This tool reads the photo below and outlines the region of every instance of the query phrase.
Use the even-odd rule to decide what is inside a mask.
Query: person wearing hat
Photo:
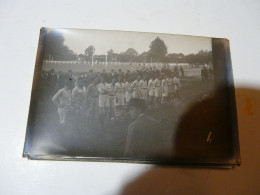
[[[164,147],[164,139],[163,132],[161,129],[160,123],[156,120],[152,118],[145,114],[146,107],[145,100],[138,98],[131,98],[129,104],[129,113],[134,120],[128,127],[127,137],[124,155],[125,158],[146,159],[153,159],[159,157]]]

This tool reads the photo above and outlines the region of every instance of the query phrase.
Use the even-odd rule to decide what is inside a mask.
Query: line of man
[[[144,74],[137,74],[136,77],[125,76],[128,72],[125,74],[120,72],[110,79],[109,80],[104,71],[100,74],[93,74],[92,81],[88,86],[84,86],[85,76],[80,75],[77,80],[76,85],[72,91],[66,80],[64,88],[60,89],[53,97],[52,100],[58,107],[58,111],[60,118],[60,124],[65,124],[69,110],[73,107],[78,118],[84,116],[83,111],[88,109],[88,124],[93,125],[94,121],[98,117],[101,124],[103,126],[106,119],[112,120],[115,119],[119,119],[123,116],[131,98],[139,98],[144,99],[148,106],[158,106],[161,104],[170,104],[173,97],[179,98],[179,94],[181,86],[179,77],[175,75],[174,76],[163,74],[156,74],[152,75]],[[66,97],[66,106],[60,105],[64,103],[64,97]],[[146,77],[150,75],[150,79]]]
[[[203,82],[208,82],[206,81],[213,80],[214,78],[214,73],[213,68],[207,68],[205,65],[201,70],[201,78]]]

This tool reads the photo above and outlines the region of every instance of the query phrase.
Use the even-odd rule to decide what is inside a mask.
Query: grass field
[[[32,126],[34,137],[32,144],[35,153],[45,152],[57,155],[73,155],[71,156],[84,155],[94,157],[105,157],[122,158],[126,141],[127,131],[128,124],[132,121],[128,118],[119,121],[107,121],[105,124],[105,128],[101,128],[96,120],[97,127],[91,129],[87,124],[82,128],[76,128],[71,125],[61,129],[58,126],[58,116],[57,111],[51,101],[51,96],[45,97],[40,101],[39,101],[35,109],[35,121]],[[181,100],[175,101],[173,105],[161,106],[157,108],[152,108],[145,113],[160,121],[165,137],[165,141],[168,145],[169,153],[172,148],[173,142],[173,138],[178,122],[185,111],[187,111],[191,105],[195,104],[203,94],[212,92],[214,82],[205,83],[201,82],[199,78],[195,77],[191,78],[185,78],[181,81],[182,87],[181,96]]]
[[[43,70],[49,70],[53,69],[56,71],[65,71],[71,70],[74,72],[87,72],[92,69],[96,72],[100,72],[104,69],[106,69],[107,72],[111,71],[111,69],[117,70],[120,69],[125,72],[128,70],[135,71],[133,70],[141,69],[144,67],[148,68],[153,66],[147,66],[124,64],[117,64],[119,65],[112,64],[108,64],[107,66],[103,64],[95,64],[94,63],[93,68],[91,64],[82,64],[84,63],[78,64],[61,64],[50,63],[46,64],[43,64]],[[156,66],[159,68],[161,68],[161,66]]]
[[[139,69],[154,67],[158,69],[161,69],[161,65],[158,65],[154,64],[153,66],[149,65],[145,66],[146,65],[140,65],[120,64],[116,64],[118,65],[112,64],[108,64],[107,66],[103,64],[95,64],[94,63],[93,68],[91,64],[82,64],[84,63],[78,64],[70,64],[72,63],[64,64],[53,63],[47,62],[49,63],[44,63],[42,69],[46,71],[53,69],[57,72],[59,71],[68,72],[66,71],[71,70],[75,73],[80,73],[87,72],[92,69],[93,70],[96,72],[100,72],[104,69],[108,72],[110,72],[112,69],[117,70],[121,69],[124,73],[125,72],[128,70],[132,71],[137,70],[141,70]],[[184,66],[184,75],[187,76],[200,75],[200,68],[185,68]]]

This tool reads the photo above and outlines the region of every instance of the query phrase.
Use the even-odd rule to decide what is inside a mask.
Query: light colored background
[[[156,1],[146,0],[88,1],[84,0],[78,1],[61,1],[45,0],[39,1],[27,0],[0,0],[0,60],[1,72],[0,99],[1,105],[0,130],[1,134],[0,141],[1,156],[0,165],[0,194],[72,194],[109,195],[121,193],[128,194],[260,194],[259,142],[260,96],[259,90],[260,86],[260,62],[259,58],[260,50],[260,0],[235,0],[231,1],[225,0],[208,1],[204,0]],[[21,158],[22,154],[30,97],[38,40],[39,31],[41,26],[62,28],[104,29],[155,32],[229,38],[230,42],[236,90],[241,148],[242,165],[232,170],[195,169],[187,168],[160,168],[147,165],[112,163],[69,162],[31,161]]]

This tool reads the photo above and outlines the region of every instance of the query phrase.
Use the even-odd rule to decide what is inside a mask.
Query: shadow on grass
[[[232,169],[221,169],[167,166],[167,167],[155,166],[133,180],[123,187],[120,194],[124,195],[143,194],[155,195],[160,194],[251,194],[260,194],[260,185],[259,187],[260,176],[257,171],[260,169],[260,156],[259,152],[260,144],[259,140],[260,136],[259,125],[260,113],[260,90],[242,87],[235,89],[236,99],[236,103],[240,144],[240,150],[242,158],[242,164]],[[228,133],[229,129],[220,129],[221,132],[213,132],[212,137],[211,144],[207,142],[205,135],[196,139],[196,132],[208,129],[209,125],[216,125],[220,128],[223,127],[222,122],[218,120],[216,123],[210,119],[218,119],[217,114],[221,114],[223,120],[227,120],[232,125],[229,118],[225,119],[227,115],[221,112],[230,112],[222,108],[210,107],[214,101],[218,100],[219,94],[206,100],[206,102],[201,102],[191,108],[181,120],[178,132],[176,136],[177,141],[174,145],[175,149],[175,153],[178,158],[184,160],[191,160],[183,158],[188,154],[192,154],[192,160],[209,158],[213,161],[223,158],[227,158],[232,156],[232,149],[227,142],[230,138]],[[213,112],[210,117],[207,112],[205,114],[203,111],[204,106]],[[196,129],[190,127],[196,125],[202,125],[202,128]],[[224,141],[221,143],[222,137]],[[182,150],[182,154],[178,152]]]

